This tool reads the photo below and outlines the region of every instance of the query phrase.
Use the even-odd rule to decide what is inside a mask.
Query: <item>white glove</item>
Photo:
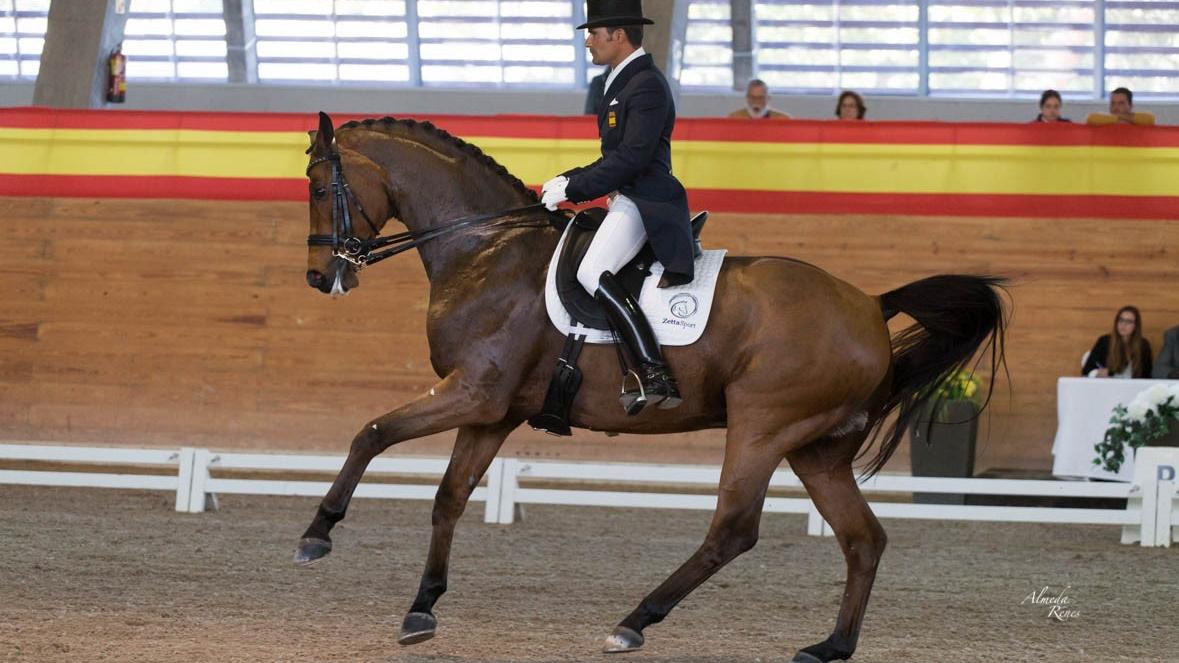
[[[559,203],[568,200],[566,193],[566,188],[569,182],[568,178],[562,175],[554,178],[545,183],[542,187],[542,194],[541,201],[549,211],[555,211]]]

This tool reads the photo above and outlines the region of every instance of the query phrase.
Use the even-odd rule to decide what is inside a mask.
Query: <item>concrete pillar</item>
[[[749,80],[754,78],[753,45],[753,0],[730,0],[731,10],[732,46],[732,55],[733,89],[744,92]]]
[[[656,64],[666,75],[677,100],[679,95],[679,78],[682,67],[683,55],[687,29],[689,0],[647,0],[643,7],[645,16],[655,21],[655,25],[645,26],[644,37],[644,49],[651,54]]]
[[[109,55],[122,40],[130,0],[87,0],[81,1],[53,2],[49,9],[47,30],[32,102],[37,105],[67,108],[99,108],[104,106],[108,79]]]
[[[228,83],[257,83],[257,74],[256,36],[254,26],[253,0],[223,0],[223,11],[226,28]]]

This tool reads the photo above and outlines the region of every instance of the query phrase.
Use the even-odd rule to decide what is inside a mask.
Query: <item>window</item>
[[[402,0],[253,0],[259,80],[297,82],[334,81],[405,84],[411,81],[407,3]]]
[[[1145,99],[1179,99],[1179,0],[752,0],[753,73],[779,92],[830,95],[847,88],[872,94],[1031,97],[1050,87],[1072,98],[1099,98],[1124,85]],[[585,0],[243,0],[253,8],[255,42],[237,47],[255,49],[258,80],[276,82],[455,87],[467,86],[580,88],[602,69],[587,62],[583,33],[572,28],[585,17]],[[129,0],[124,45],[130,79],[165,81],[228,81],[226,28],[222,0]],[[731,89],[734,83],[730,0],[691,0],[679,82],[687,90]],[[46,33],[50,0],[0,0],[0,80],[36,80]]]
[[[918,3],[883,0],[830,0],[824,1],[756,0],[754,10],[755,69],[758,77],[766,81],[772,90],[832,94],[843,89],[880,93],[918,93],[920,84],[919,54],[920,40]]]
[[[37,76],[47,23],[49,0],[0,0],[0,79],[27,79],[34,80]]]
[[[228,77],[226,58],[226,30],[221,0],[133,0],[130,4],[124,33],[123,52],[127,59],[127,79],[178,81],[183,80],[203,80],[226,81]]]
[[[567,0],[254,0],[259,79],[273,81],[361,81],[386,84],[533,86],[576,86],[577,54],[581,38],[573,31],[573,4]]]
[[[1136,97],[1179,98],[1179,3],[1156,0],[1105,0],[1105,32],[1104,36],[1105,56],[1104,85],[1106,92],[1122,86],[1130,88]]]
[[[1095,0],[929,0],[928,36],[929,50],[928,86],[931,95],[997,94],[1001,95],[1036,94],[1047,88],[1079,95],[1093,94],[1095,87]]]
[[[548,86],[570,87],[576,85],[576,49],[583,48],[584,35],[574,30],[572,1],[562,0],[416,0],[422,83],[426,85],[455,85],[474,84]]]
[[[693,0],[689,6],[688,21],[680,79],[681,86],[688,88],[722,88],[731,89],[733,84],[732,30],[730,22],[730,0]]]

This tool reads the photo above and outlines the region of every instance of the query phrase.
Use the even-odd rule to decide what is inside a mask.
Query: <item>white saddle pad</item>
[[[704,250],[702,256],[695,261],[695,279],[689,284],[661,289],[657,287],[664,270],[663,265],[657,261],[651,267],[651,273],[645,280],[638,300],[660,344],[666,346],[690,345],[700,338],[708,321],[715,292],[716,281],[727,250]],[[565,239],[563,235],[550,262],[546,282],[545,296],[548,315],[555,327],[563,334],[576,333],[586,335],[586,343],[601,344],[614,343],[613,335],[607,330],[590,329],[574,323],[557,294],[555,282],[556,267]]]

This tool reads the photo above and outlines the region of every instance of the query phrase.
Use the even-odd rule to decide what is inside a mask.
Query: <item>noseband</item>
[[[356,270],[417,247],[435,238],[478,223],[506,217],[544,207],[541,201],[513,209],[461,218],[440,226],[420,231],[409,231],[383,237],[379,237],[379,230],[365,211],[344,177],[339,153],[334,151],[328,155],[312,159],[305,170],[308,177],[312,168],[324,162],[330,162],[332,170],[331,186],[333,199],[331,215],[332,223],[332,235],[310,234],[307,241],[309,246],[331,246],[333,255],[353,265]],[[354,233],[349,204],[354,205],[366,222],[372,233],[370,239],[362,239]],[[545,224],[520,223],[511,227],[538,227]],[[375,250],[389,246],[393,247],[380,251]]]

